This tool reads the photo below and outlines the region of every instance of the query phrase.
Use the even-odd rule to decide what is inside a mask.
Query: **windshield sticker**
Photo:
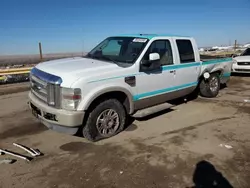
[[[147,39],[139,38],[135,38],[134,37],[133,42],[137,42],[144,43],[148,40]]]

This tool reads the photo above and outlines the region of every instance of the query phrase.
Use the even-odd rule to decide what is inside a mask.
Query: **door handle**
[[[170,70],[170,73],[176,73],[176,70]]]

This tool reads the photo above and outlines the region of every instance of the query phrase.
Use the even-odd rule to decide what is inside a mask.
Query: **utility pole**
[[[237,40],[235,40],[234,49],[236,52],[237,44]]]
[[[84,56],[84,53],[83,55],[84,51],[84,40],[82,40],[82,56]]]
[[[42,50],[42,46],[40,41],[39,43],[39,47],[40,57],[41,62],[43,59]]]

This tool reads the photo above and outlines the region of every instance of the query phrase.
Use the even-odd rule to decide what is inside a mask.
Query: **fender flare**
[[[222,75],[224,71],[224,69],[220,67],[219,68],[211,69],[213,70],[209,73],[211,74],[215,72],[220,72]]]
[[[81,105],[83,107],[80,107],[81,109],[86,111],[95,100],[102,95],[103,95],[110,92],[121,92],[125,94],[127,96],[129,104],[129,114],[133,113],[134,109],[134,104],[133,99],[132,92],[131,92],[127,89],[123,87],[117,86],[111,86],[107,87],[104,88],[102,86],[101,88],[97,88],[95,91],[84,97],[85,99]]]
[[[200,76],[200,78],[204,78],[204,73],[208,72],[210,75],[214,73],[215,72],[220,72],[222,75],[224,71],[223,69],[219,67],[220,68],[215,68],[210,70],[210,71],[207,69],[203,70],[203,71]]]

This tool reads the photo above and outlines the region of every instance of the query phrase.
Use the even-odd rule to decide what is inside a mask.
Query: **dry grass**
[[[223,57],[232,57],[232,55],[241,53],[243,51],[239,50],[235,51],[233,50],[230,50],[226,51],[218,51],[204,52],[200,54],[205,55],[218,56]]]
[[[7,66],[22,65],[30,65],[39,63],[41,60],[40,61],[40,57],[37,53],[36,55],[16,55],[0,56],[0,68],[3,68]],[[43,59],[44,61],[56,59],[71,57],[81,56],[86,54],[87,53],[83,53],[79,52],[80,53],[65,53],[49,54],[45,54],[43,55]]]

